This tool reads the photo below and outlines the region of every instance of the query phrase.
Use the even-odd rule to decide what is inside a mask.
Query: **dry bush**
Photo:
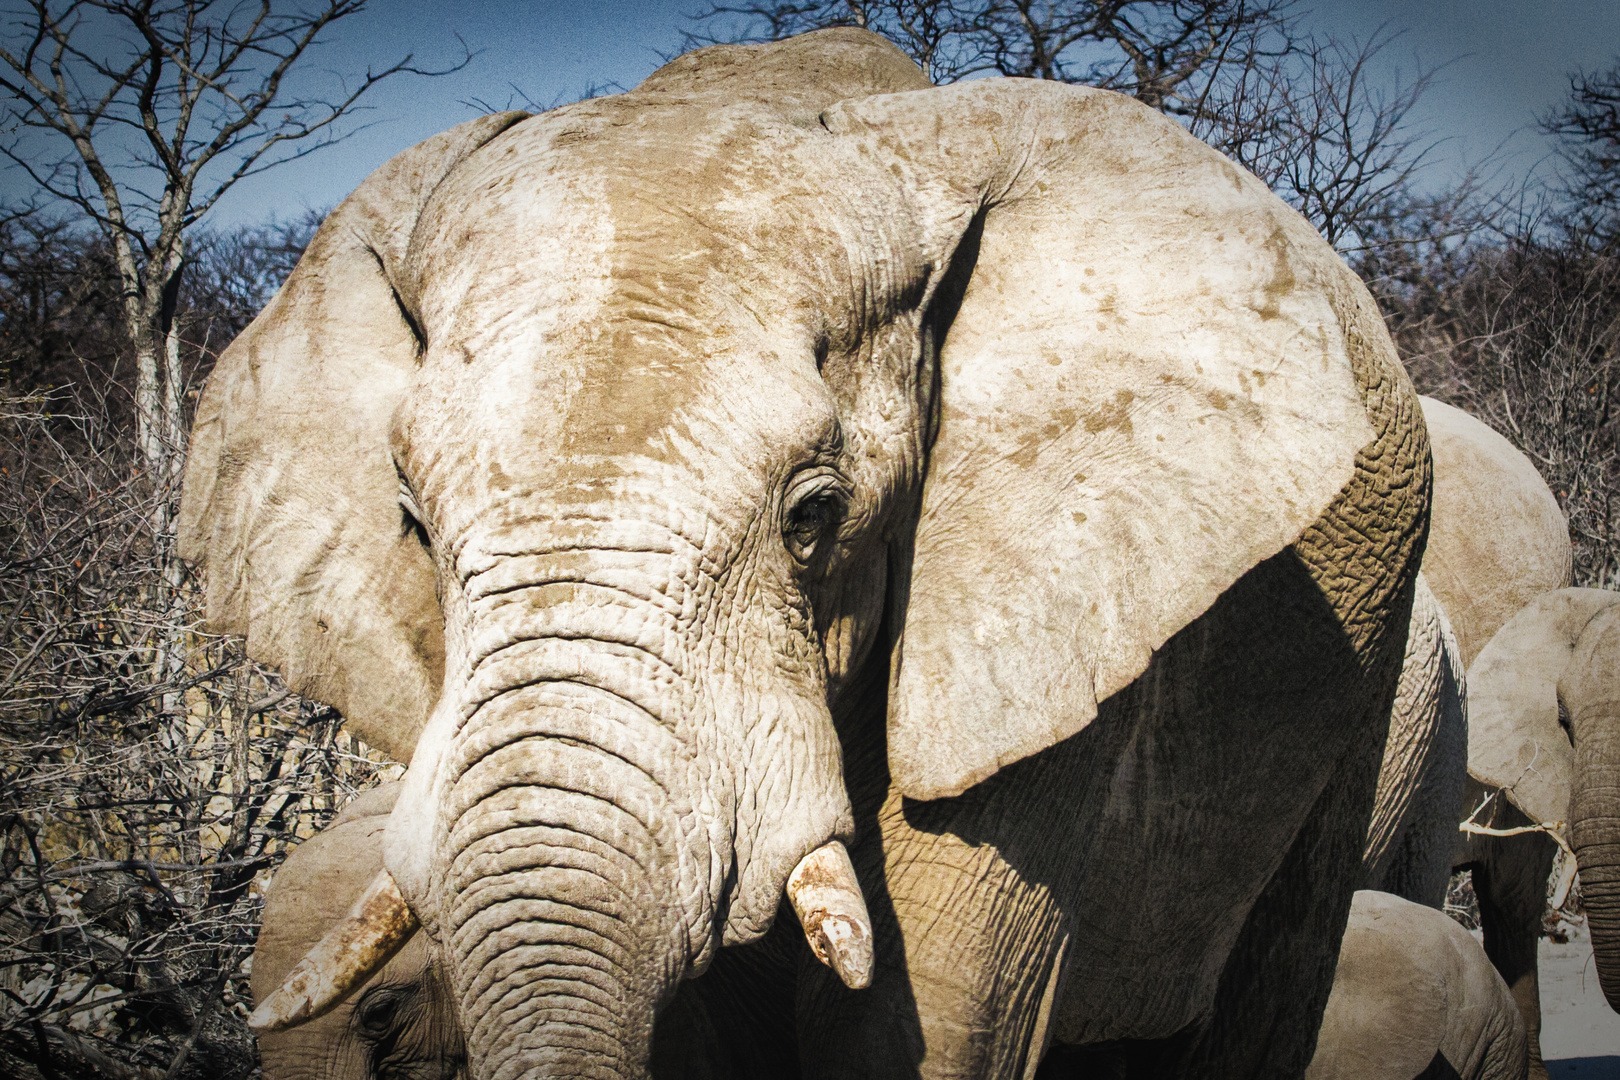
[[[23,1077],[235,1077],[255,1069],[255,1051],[246,1025],[248,960],[257,931],[263,884],[291,846],[320,828],[352,794],[398,766],[381,766],[339,729],[339,715],[289,696],[273,675],[243,659],[239,645],[199,632],[195,616],[196,595],[152,523],[171,519],[177,491],[152,488],[139,468],[133,434],[106,374],[88,369],[66,389],[0,396],[0,990],[0,1075]]]
[[[1577,586],[1613,588],[1620,573],[1620,508],[1614,495],[1620,479],[1620,428],[1616,411],[1620,380],[1615,358],[1620,326],[1620,254],[1565,233],[1546,240],[1526,231],[1482,243],[1477,228],[1449,217],[1445,200],[1436,200],[1422,214],[1426,225],[1360,268],[1381,302],[1399,350],[1420,390],[1469,411],[1506,436],[1531,459],[1554,492],[1570,522]]]

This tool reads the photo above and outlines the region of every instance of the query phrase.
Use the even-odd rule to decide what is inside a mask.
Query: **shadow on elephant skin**
[[[1250,923],[1285,910],[1268,887],[1284,866],[1310,868],[1282,853],[1302,844],[1359,851],[1384,735],[1372,727],[1388,713],[1348,714],[1344,689],[1363,677],[1347,636],[1301,558],[1288,549],[1245,574],[1204,616],[1166,643],[1148,673],[1100,706],[1098,718],[1083,731],[952,798],[924,802],[902,799],[889,788],[883,737],[885,663],[868,675],[860,703],[839,724],[859,834],[851,852],[871,911],[885,982],[861,993],[847,991],[816,964],[800,968],[800,1037],[810,1061],[834,1031],[882,1028],[915,1069],[924,1049],[916,993],[971,967],[974,948],[994,947],[1001,958],[984,995],[1034,1025],[1034,1006],[1060,963],[1066,980],[1114,981],[1092,970],[1110,951],[1116,963],[1144,964],[1179,946],[1188,956],[1165,979],[1167,995],[1132,1003],[1085,1038],[1087,1069],[1117,1059],[1123,1075],[1150,1075],[1160,1060],[1179,1059],[1221,1035],[1183,986],[1201,958],[1268,934]],[[1341,905],[1283,915],[1284,962],[1333,965],[1355,881],[1346,873]],[[942,900],[927,937],[910,943],[934,959],[908,953],[890,886],[898,882],[913,913],[931,887]],[[1245,1012],[1261,973],[1215,970],[1200,998]],[[1258,838],[1253,848],[1275,853],[1250,866],[1219,841],[1239,819],[1271,820],[1277,836]],[[1304,837],[1303,821],[1327,801],[1339,808],[1335,835]],[[1291,1025],[1319,1019],[1326,992],[1282,1007]],[[976,897],[991,898],[1018,916],[1011,926],[973,918]],[[914,841],[931,856],[938,879],[919,886],[906,850]],[[1253,781],[1285,762],[1300,781],[1285,792]],[[1366,806],[1341,805],[1355,775],[1366,779]],[[1076,956],[1071,929],[1078,922],[1093,942],[1091,957]],[[1145,1040],[1128,1036],[1156,1026],[1166,1034]],[[1180,897],[1167,909],[1154,909],[1155,897]],[[1071,1046],[1056,1059],[1080,1061]],[[941,836],[959,842],[940,851]]]

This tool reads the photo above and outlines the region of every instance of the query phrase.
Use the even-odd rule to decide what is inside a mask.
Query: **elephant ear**
[[[1572,751],[1568,736],[1559,725],[1558,685],[1588,624],[1620,600],[1620,594],[1605,590],[1570,588],[1547,593],[1524,607],[1497,631],[1468,670],[1469,718],[1469,774],[1487,789],[1501,789],[1513,804],[1535,822],[1563,820],[1567,812],[1571,779]]]
[[[987,81],[841,103],[822,115],[828,130],[864,140],[861,150],[910,188],[931,266],[952,266],[931,301],[938,333],[938,426],[927,466],[902,629],[891,667],[889,752],[892,775],[903,793],[920,799],[951,795],[1084,728],[1099,704],[1145,671],[1154,650],[1202,613],[1245,572],[1287,546],[1318,519],[1355,472],[1358,450],[1374,438],[1352,365],[1353,350],[1375,350],[1392,366],[1392,349],[1365,291],[1309,225],[1250,175],[1152,110],[1116,93],[1021,80]]]
[[[438,184],[466,157],[527,114],[506,112],[465,123],[401,153],[378,169],[324,221],[293,273],[268,306],[222,354],[199,404],[185,478],[179,530],[181,556],[202,565],[209,629],[246,636],[249,656],[279,668],[294,691],[335,706],[362,740],[405,762],[439,692],[443,666],[442,624],[431,562],[402,515],[388,435],[395,409],[414,376],[419,346],[401,299],[405,252],[421,209]]]

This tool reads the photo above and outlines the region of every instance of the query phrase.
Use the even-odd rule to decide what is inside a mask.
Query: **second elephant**
[[[1487,823],[1507,829],[1545,822],[1566,822],[1576,857],[1599,979],[1610,1006],[1620,1010],[1620,592],[1591,589],[1566,589],[1549,593],[1526,607],[1499,631],[1469,670],[1476,751],[1471,748],[1471,771],[1476,773],[1479,798],[1500,792]],[[1487,885],[1480,895],[1506,893],[1501,929],[1494,934],[1486,921],[1487,944],[1521,957],[1532,969],[1547,877],[1555,856],[1555,844],[1547,835],[1530,835],[1475,840],[1485,874],[1504,878],[1505,889]]]
[[[1526,1024],[1500,975],[1468,932],[1441,912],[1382,892],[1359,891],[1355,897],[1315,1055],[1303,1080],[1442,1080],[1521,1080],[1527,1068]]]

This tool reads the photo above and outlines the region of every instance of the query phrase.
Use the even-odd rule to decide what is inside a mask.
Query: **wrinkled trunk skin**
[[[470,675],[460,696],[464,720],[440,765],[438,930],[454,982],[474,1076],[487,1080],[527,1077],[640,1077],[646,1074],[655,1011],[709,946],[720,873],[730,854],[700,831],[712,815],[684,800],[703,786],[695,758],[676,729],[694,713],[669,642],[668,610],[659,611],[649,575],[620,571],[617,587],[582,586],[614,559],[572,552],[499,561],[468,582]]]
[[[679,516],[663,508],[591,506],[467,530],[449,544],[457,578],[445,587],[447,687],[417,755],[432,768],[413,760],[389,834],[428,838],[427,859],[391,848],[388,860],[445,959],[475,1080],[551,1077],[638,1078],[648,1075],[654,1021],[684,978],[704,972],[720,945],[753,941],[772,925],[788,872],[804,855],[850,825],[823,675],[803,638],[767,597],[734,594],[755,582],[711,541],[681,533]]]
[[[1620,711],[1606,701],[1597,716],[1587,712],[1576,723],[1570,814],[1571,831],[1579,869],[1582,897],[1588,920],[1600,982],[1610,1006],[1620,1012]]]

